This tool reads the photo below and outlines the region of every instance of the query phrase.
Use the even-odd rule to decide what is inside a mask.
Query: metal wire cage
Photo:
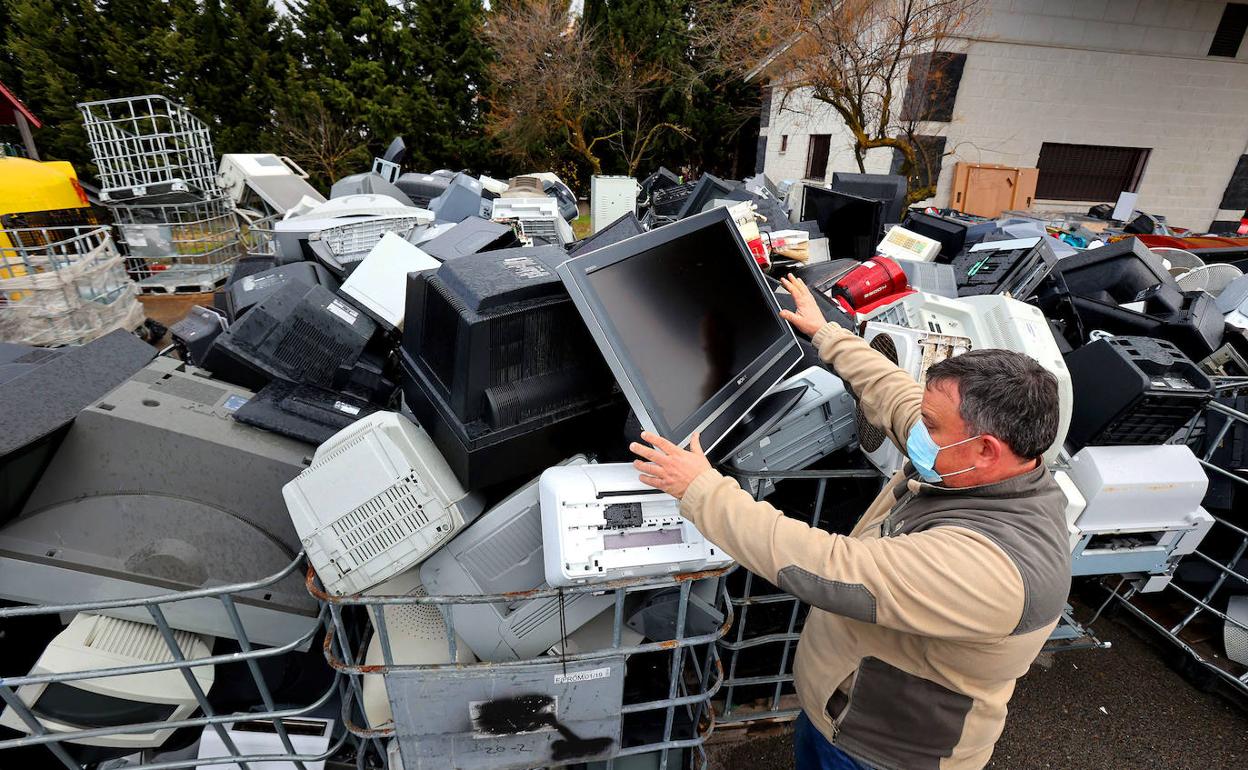
[[[1203,420],[1207,432],[1214,421],[1221,424],[1205,436],[1198,458],[1213,484],[1222,483],[1229,502],[1225,515],[1213,514],[1214,525],[1196,550],[1179,561],[1174,575],[1158,593],[1142,593],[1143,581],[1118,580],[1106,602],[1124,610],[1163,637],[1187,657],[1205,683],[1223,683],[1242,696],[1248,695],[1248,615],[1248,605],[1235,612],[1236,598],[1248,596],[1248,529],[1244,529],[1242,501],[1248,492],[1248,469],[1241,466],[1248,438],[1248,414],[1217,400],[1209,404]],[[1221,450],[1234,449],[1229,458],[1234,466],[1226,468],[1216,462]],[[1248,390],[1248,382],[1243,378],[1225,378],[1239,393]],[[1186,441],[1191,442],[1196,422],[1186,432]]]
[[[115,205],[111,207],[126,260],[126,268],[143,293],[210,292],[229,276],[234,264],[243,252],[244,242],[232,202],[228,198],[218,197],[191,202],[142,205]]]
[[[208,127],[181,105],[158,94],[80,103],[89,146],[93,154],[101,185],[101,199],[107,202],[117,202],[144,197],[189,195],[195,197],[214,197],[219,194],[216,184],[217,165]]]
[[[793,658],[810,605],[751,573],[740,568],[725,578],[725,589],[736,623],[718,643],[726,670],[717,723],[723,726],[794,719],[801,712],[793,691]],[[873,469],[849,469],[786,471],[747,471],[729,467],[725,471],[760,491],[774,490],[776,481],[798,482],[813,487],[813,504],[784,506],[790,514],[815,528],[844,533],[878,490],[882,477]],[[806,499],[806,487],[798,497]]]
[[[612,768],[617,758],[658,752],[660,769],[679,767],[684,756],[694,756],[706,765],[702,746],[715,727],[710,703],[724,679],[716,644],[733,622],[722,586],[723,569],[662,578],[632,579],[568,588],[466,596],[428,596],[421,589],[405,596],[360,595],[343,597],[329,595],[310,572],[309,590],[329,608],[332,630],[323,647],[330,665],[350,680],[344,715],[348,731],[367,742],[371,753],[380,758],[400,756],[405,770],[449,766],[487,770],[556,766],[597,760]],[[588,649],[569,649],[567,639],[542,657],[477,663],[455,632],[453,606],[558,599],[561,613],[563,602],[588,592],[612,596],[610,640]],[[638,595],[667,590],[679,595],[673,637],[630,644],[625,629],[625,603]],[[435,635],[423,634],[425,656],[432,641],[442,648],[438,663],[413,662],[411,649],[395,645],[398,624],[411,623],[391,614],[400,609],[423,614],[441,623]],[[690,631],[692,588],[697,581],[712,581],[725,619],[710,630]],[[378,686],[383,687],[387,713],[377,720]],[[625,664],[639,676],[625,676]]]
[[[7,660],[0,681],[5,726],[18,730],[0,733],[0,766],[78,768],[125,756],[134,770],[169,770],[200,767],[256,767],[253,763],[278,761],[303,770],[330,757],[355,761],[362,769],[365,757],[356,751],[357,740],[334,719],[344,693],[345,678],[327,669],[323,673],[324,688],[296,702],[280,701],[272,676],[273,664],[312,645],[325,634],[328,612],[323,607],[316,622],[301,637],[277,646],[257,647],[250,639],[238,607],[245,594],[277,584],[304,566],[302,553],[281,571],[253,582],[131,599],[46,606],[0,606],[0,626],[15,634],[50,624],[57,628],[65,615],[90,625],[86,646],[101,649],[103,659],[127,661],[128,665],[36,665],[29,673],[15,674]],[[170,627],[176,604],[186,601],[216,601],[232,624],[236,644],[215,653],[210,637],[201,637]],[[155,691],[157,697],[180,702],[153,720],[153,705],[87,717],[90,706],[121,690]],[[246,711],[213,707],[212,671],[217,682],[250,678],[255,703]],[[240,724],[263,726],[272,737],[265,747],[239,739],[248,734],[231,729]],[[310,750],[299,734],[310,722],[326,726],[318,750]],[[84,724],[67,724],[65,703],[81,702]],[[113,617],[147,612],[147,624]],[[45,705],[44,700],[59,700],[59,710]],[[205,742],[211,739],[215,748],[205,750]]]
[[[127,278],[120,255],[107,227],[84,226],[76,227],[0,228],[0,339],[8,342],[44,346],[52,346],[84,343],[117,329],[131,330],[143,324],[144,316],[133,285]]]

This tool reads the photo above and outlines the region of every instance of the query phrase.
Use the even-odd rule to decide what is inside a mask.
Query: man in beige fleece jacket
[[[643,481],[680,499],[682,514],[745,567],[812,605],[795,657],[795,682],[803,709],[795,736],[799,770],[877,768],[881,770],[969,770],[986,766],[1002,728],[1016,679],[1024,674],[1056,624],[1069,589],[1070,570],[1063,494],[1039,458],[1054,440],[1057,428],[1057,386],[1054,377],[1028,356],[1001,350],[973,351],[932,366],[923,387],[856,336],[824,321],[805,284],[791,277],[783,281],[798,309],[783,316],[812,339],[822,357],[856,394],[866,418],[905,451],[910,461],[891,478],[848,537],[814,529],[753,498],[710,466],[694,436],[689,451],[649,432],[642,437],[651,445],[632,444]]]

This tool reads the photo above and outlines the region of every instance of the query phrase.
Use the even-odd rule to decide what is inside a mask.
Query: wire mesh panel
[[[1214,525],[1194,552],[1185,556],[1178,564],[1174,574],[1159,593],[1143,593],[1143,581],[1118,580],[1109,599],[1170,641],[1194,663],[1206,681],[1223,683],[1248,696],[1248,528],[1245,524],[1248,494],[1248,412],[1240,411],[1248,400],[1241,397],[1211,402],[1205,416],[1204,450],[1200,460],[1212,484],[1205,503],[1214,519]],[[1234,385],[1242,393],[1248,390],[1248,383],[1239,382]],[[1233,401],[1238,409],[1223,401]]]
[[[208,126],[179,104],[157,94],[82,103],[78,105],[83,117],[89,145],[94,157],[101,185],[101,199],[107,202],[118,202],[140,197],[184,195],[214,197],[218,194],[215,180],[217,167]]]
[[[736,622],[719,644],[726,672],[717,724],[726,725],[794,719],[800,712],[793,688],[793,659],[810,605],[744,569],[737,569],[725,578],[725,588]],[[747,481],[766,480],[768,484],[750,486],[777,490],[768,500],[787,513],[817,529],[846,534],[878,491],[881,477],[876,471],[864,469],[747,472],[730,468],[732,474]],[[774,482],[787,482],[776,488]]]
[[[117,329],[133,330],[143,323],[144,315],[133,285],[127,278],[122,260],[107,227],[86,226],[82,227],[48,227],[0,229],[0,340],[30,345],[49,346],[84,343]]]
[[[283,767],[318,768],[330,757],[363,760],[355,750],[356,740],[337,719],[346,679],[322,664],[319,649],[300,653],[324,637],[329,613],[322,607],[317,623],[301,637],[280,645],[258,648],[251,641],[238,609],[246,593],[275,585],[303,567],[302,554],[280,572],[253,582],[135,599],[43,606],[0,607],[0,625],[5,655],[0,665],[0,726],[0,767],[83,768],[124,758],[134,770],[221,767],[257,767],[257,762],[284,761]],[[236,640],[220,640],[171,627],[177,603],[216,600],[231,620]],[[35,662],[22,661],[27,647],[43,647]],[[144,610],[145,622],[114,617]]]
[[[722,590],[722,569],[655,579],[632,579],[561,589],[544,588],[506,594],[428,596],[420,589],[402,596],[330,596],[310,578],[312,593],[329,607],[334,628],[324,645],[328,662],[351,681],[342,719],[353,734],[368,741],[377,757],[396,756],[406,770],[449,767],[486,769],[546,767],[605,760],[608,767],[619,757],[658,752],[660,768],[676,768],[686,752],[696,753],[705,762],[701,747],[715,725],[709,703],[719,690],[723,672],[715,643],[732,624],[732,611]],[[554,600],[559,611],[581,594],[605,594],[609,602],[600,627],[590,635],[566,634],[544,655],[479,663],[455,630],[454,606],[494,604],[513,608],[517,603]],[[661,593],[673,600],[663,633],[649,627],[643,637],[626,626],[626,610]],[[714,620],[708,624],[695,597],[705,587],[713,588]]]
[[[220,197],[191,202],[142,205],[116,205],[111,207],[126,260],[127,270],[143,293],[209,292],[228,277],[234,264],[243,252],[244,243],[232,202],[227,198]]]

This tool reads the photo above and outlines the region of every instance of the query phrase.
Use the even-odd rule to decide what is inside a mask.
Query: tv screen
[[[883,236],[884,212],[885,204],[880,201],[863,198],[843,192],[808,186],[805,192],[802,220],[815,220],[820,230],[827,239],[829,255],[834,259],[845,257],[863,260],[870,259]]]
[[[778,317],[775,301],[727,211],[722,207],[568,261],[559,271],[640,418],[649,418],[649,428],[680,444],[701,429],[703,447],[709,449],[801,357],[797,342],[787,324]],[[758,392],[761,379],[777,378]]]

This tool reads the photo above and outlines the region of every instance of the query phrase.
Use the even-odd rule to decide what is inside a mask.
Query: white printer
[[[632,463],[553,467],[543,473],[539,484],[547,583],[553,586],[566,586],[624,578],[652,576],[717,568],[731,563],[731,558],[706,538],[679,511],[679,500],[642,483]]]

